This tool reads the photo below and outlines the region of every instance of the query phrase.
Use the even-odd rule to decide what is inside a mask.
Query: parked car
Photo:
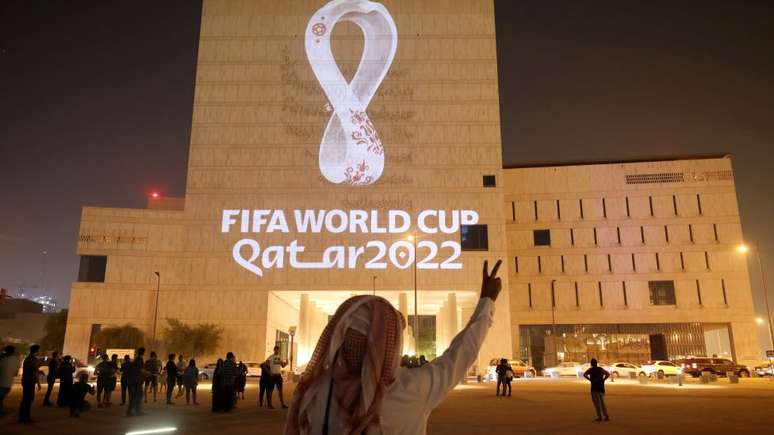
[[[209,380],[213,378],[215,367],[216,369],[216,364],[214,363],[209,363],[211,364],[207,364],[202,368],[200,369],[199,374],[199,380]]]
[[[751,372],[749,368],[745,366],[737,364],[729,359],[721,358],[693,357],[680,360],[678,362],[683,369],[683,372],[689,374],[694,377],[699,377],[704,372],[709,372],[721,376],[725,376],[727,372],[732,372],[736,375],[742,377],[749,377]]]
[[[247,363],[243,363],[247,366],[247,377],[260,377],[261,373],[261,369],[260,364],[262,363],[252,362],[245,362]]]
[[[753,372],[758,376],[763,377],[774,376],[774,364],[770,362],[765,362],[761,364],[753,367]]]
[[[639,373],[648,376],[655,376],[659,374],[667,376],[673,376],[677,375],[682,374],[682,368],[676,364],[670,361],[649,361],[641,366],[642,371]]]
[[[554,367],[547,368],[543,370],[543,375],[546,377],[550,377],[555,375],[562,376],[578,376],[578,371],[580,370],[581,364],[577,362],[563,362],[558,365]]]
[[[638,375],[643,372],[642,368],[638,365],[626,362],[616,362],[603,367],[610,373],[611,378],[616,378],[620,377],[629,378],[631,373]]]
[[[535,377],[537,372],[535,368],[527,364],[520,360],[509,360],[509,363],[516,378]],[[497,379],[496,368],[499,363],[500,359],[492,359],[489,364],[485,378],[486,381],[494,381]]]

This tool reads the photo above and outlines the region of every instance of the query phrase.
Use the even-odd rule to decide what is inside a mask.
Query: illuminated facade
[[[550,366],[559,358],[585,361],[592,357],[609,362],[620,360],[638,362],[659,354],[671,360],[691,355],[730,357],[749,364],[760,359],[760,353],[746,259],[734,249],[743,241],[730,158],[505,169],[509,273],[513,328],[521,357],[530,359],[538,366]]]
[[[555,259],[567,247],[559,245],[572,221],[582,242],[595,224],[606,242],[612,220],[597,222],[597,202],[609,191],[618,199],[630,188],[639,202],[645,191],[662,185],[620,185],[610,174],[609,185],[550,183],[541,171],[567,171],[563,169],[502,169],[494,14],[492,0],[427,0],[423,1],[309,0],[204,0],[186,191],[185,198],[150,197],[147,210],[84,207],[77,250],[81,258],[80,276],[71,293],[65,352],[84,359],[94,336],[101,327],[131,323],[159,337],[169,317],[188,323],[214,323],[224,328],[219,355],[232,350],[244,361],[262,361],[276,343],[286,347],[294,330],[294,364],[305,364],[330,314],[350,295],[375,292],[393,302],[408,317],[418,311],[421,329],[434,324],[435,350],[440,353],[469,317],[478,297],[482,261],[506,258],[502,275],[505,290],[497,303],[496,319],[479,356],[479,371],[493,357],[519,355],[526,332],[546,324],[545,285],[555,274],[560,289],[583,274],[557,274]],[[705,322],[699,314],[707,312],[710,323],[730,324],[737,354],[750,355],[755,332],[741,317],[752,314],[746,275],[741,268],[727,277],[729,308],[715,308],[715,293],[706,290],[706,308],[682,310],[683,283],[678,286],[678,306],[668,311],[643,306],[640,283],[632,280],[631,308],[625,312],[611,293],[604,309],[579,310],[585,316],[561,317],[563,323],[623,323],[642,312],[640,323]],[[574,217],[570,208],[562,209],[562,220],[543,220],[550,201],[576,199],[584,197],[584,218]],[[568,248],[574,256],[587,248],[593,267],[583,281],[615,281],[618,272],[597,272],[597,259],[608,245]],[[741,239],[735,201],[732,213],[719,222],[738,232],[720,230],[724,237]],[[550,232],[551,247],[532,247],[532,230],[539,227]],[[707,183],[733,196],[733,182],[725,179]],[[535,199],[539,220],[531,221],[524,215]],[[533,307],[524,305],[527,286],[533,286]],[[409,330],[405,338],[407,352],[413,351]],[[725,159],[696,165],[729,165]],[[530,270],[541,261],[544,273]],[[585,178],[597,180],[587,166]],[[650,225],[668,218],[652,217]]]

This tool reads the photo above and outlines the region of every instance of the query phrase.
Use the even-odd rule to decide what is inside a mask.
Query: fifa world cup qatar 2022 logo
[[[330,183],[358,186],[370,185],[379,179],[384,169],[385,150],[377,130],[367,114],[367,108],[393,62],[397,46],[397,28],[389,12],[382,4],[365,0],[333,0],[318,10],[308,22],[305,37],[305,49],[311,67],[333,111],[322,137],[319,153],[319,166],[322,174]],[[335,25],[343,21],[351,22],[360,27],[364,36],[364,47],[358,68],[351,81],[347,82],[336,63],[331,48],[331,34]]]

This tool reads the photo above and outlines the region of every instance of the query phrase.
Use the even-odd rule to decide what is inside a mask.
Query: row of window
[[[638,244],[657,244],[662,241],[668,244],[674,241],[679,243],[684,241],[689,243],[706,242],[720,243],[718,224],[698,224],[689,224],[685,225],[642,226],[624,227],[584,228],[578,229],[572,228],[564,230],[556,229],[552,230],[546,229],[539,229],[533,230],[533,246],[552,246],[551,231],[569,231],[569,246],[583,245],[602,246],[600,234],[603,231],[605,240],[615,240],[611,243],[624,246],[624,241],[631,243],[636,239]],[[585,239],[591,237],[588,244],[579,243],[581,235]],[[704,234],[711,229],[711,233]],[[697,238],[697,232],[701,236]]]
[[[511,201],[512,221],[517,219],[538,221],[543,220],[572,220],[592,218],[610,218],[700,216],[704,215],[705,205],[701,194],[677,194],[669,196],[659,196],[611,198],[582,198],[575,200],[536,200],[520,202]],[[722,214],[730,214],[735,203],[732,195],[724,194],[703,194],[706,195],[726,195],[726,197],[717,199],[717,205],[724,209]],[[526,218],[520,215],[525,214]]]
[[[648,281],[649,299],[651,305],[676,305],[675,286],[674,281],[668,280],[662,280],[658,281]],[[622,281],[621,289],[624,306],[629,307],[629,296],[626,281]],[[602,282],[597,282],[598,302],[600,307],[605,307],[605,302],[603,292],[603,286]],[[701,281],[696,280],[696,289],[697,301],[699,305],[703,305]],[[528,282],[527,293],[529,308],[534,308],[533,301],[533,293],[532,284]],[[575,307],[580,307],[580,294],[578,282],[574,282]],[[725,280],[721,280],[721,286],[723,303],[728,306],[728,301]],[[556,294],[555,281],[551,282],[551,303],[552,307],[556,307]]]
[[[583,272],[606,272],[621,271],[614,267],[614,263],[620,265],[623,258],[628,257],[630,265],[629,271],[655,271],[660,272],[665,271],[669,272],[680,271],[712,271],[709,251],[698,252],[657,253],[605,254],[582,254]],[[542,256],[536,256],[514,257],[514,270],[516,274],[522,273],[524,258],[534,262],[530,266],[536,266],[536,271],[541,274],[545,272],[544,262],[548,259],[553,262],[558,258],[561,273],[567,273],[569,268],[567,263],[571,261],[580,261],[580,255],[566,255]],[[686,255],[691,255],[691,264],[697,264],[697,258],[701,258],[702,266],[687,267]],[[676,266],[675,262],[679,260],[679,267],[663,267],[665,256],[670,266]],[[599,267],[601,262],[606,263],[604,268]],[[579,268],[573,268],[573,271],[579,272]],[[556,272],[555,269],[549,272]]]

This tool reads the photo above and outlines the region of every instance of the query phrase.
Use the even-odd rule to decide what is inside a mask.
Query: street
[[[513,397],[495,397],[493,383],[459,385],[430,417],[427,433],[436,435],[509,433],[532,434],[643,434],[702,433],[760,434],[770,432],[771,410],[774,405],[774,382],[766,379],[741,379],[739,385],[731,385],[725,378],[711,385],[703,385],[691,378],[682,387],[666,382],[643,385],[627,380],[607,384],[607,403],[612,422],[592,422],[594,416],[586,382],[573,379],[538,379],[516,380],[513,385]],[[68,409],[41,407],[42,393],[37,394],[32,413],[35,424],[23,426],[15,422],[21,391],[17,385],[6,400],[7,415],[2,419],[3,434],[123,434],[132,431],[176,426],[176,434],[262,433],[281,434],[287,412],[279,409],[276,393],[274,398],[275,410],[259,409],[256,405],[258,385],[252,380],[247,387],[245,400],[231,414],[213,414],[209,409],[209,382],[200,385],[200,406],[186,406],[183,397],[177,398],[174,406],[165,405],[160,394],[158,402],[144,405],[145,416],[130,418],[124,417],[124,408],[119,406],[87,411],[78,419],[68,417]],[[290,397],[290,389],[286,389],[286,397]]]

